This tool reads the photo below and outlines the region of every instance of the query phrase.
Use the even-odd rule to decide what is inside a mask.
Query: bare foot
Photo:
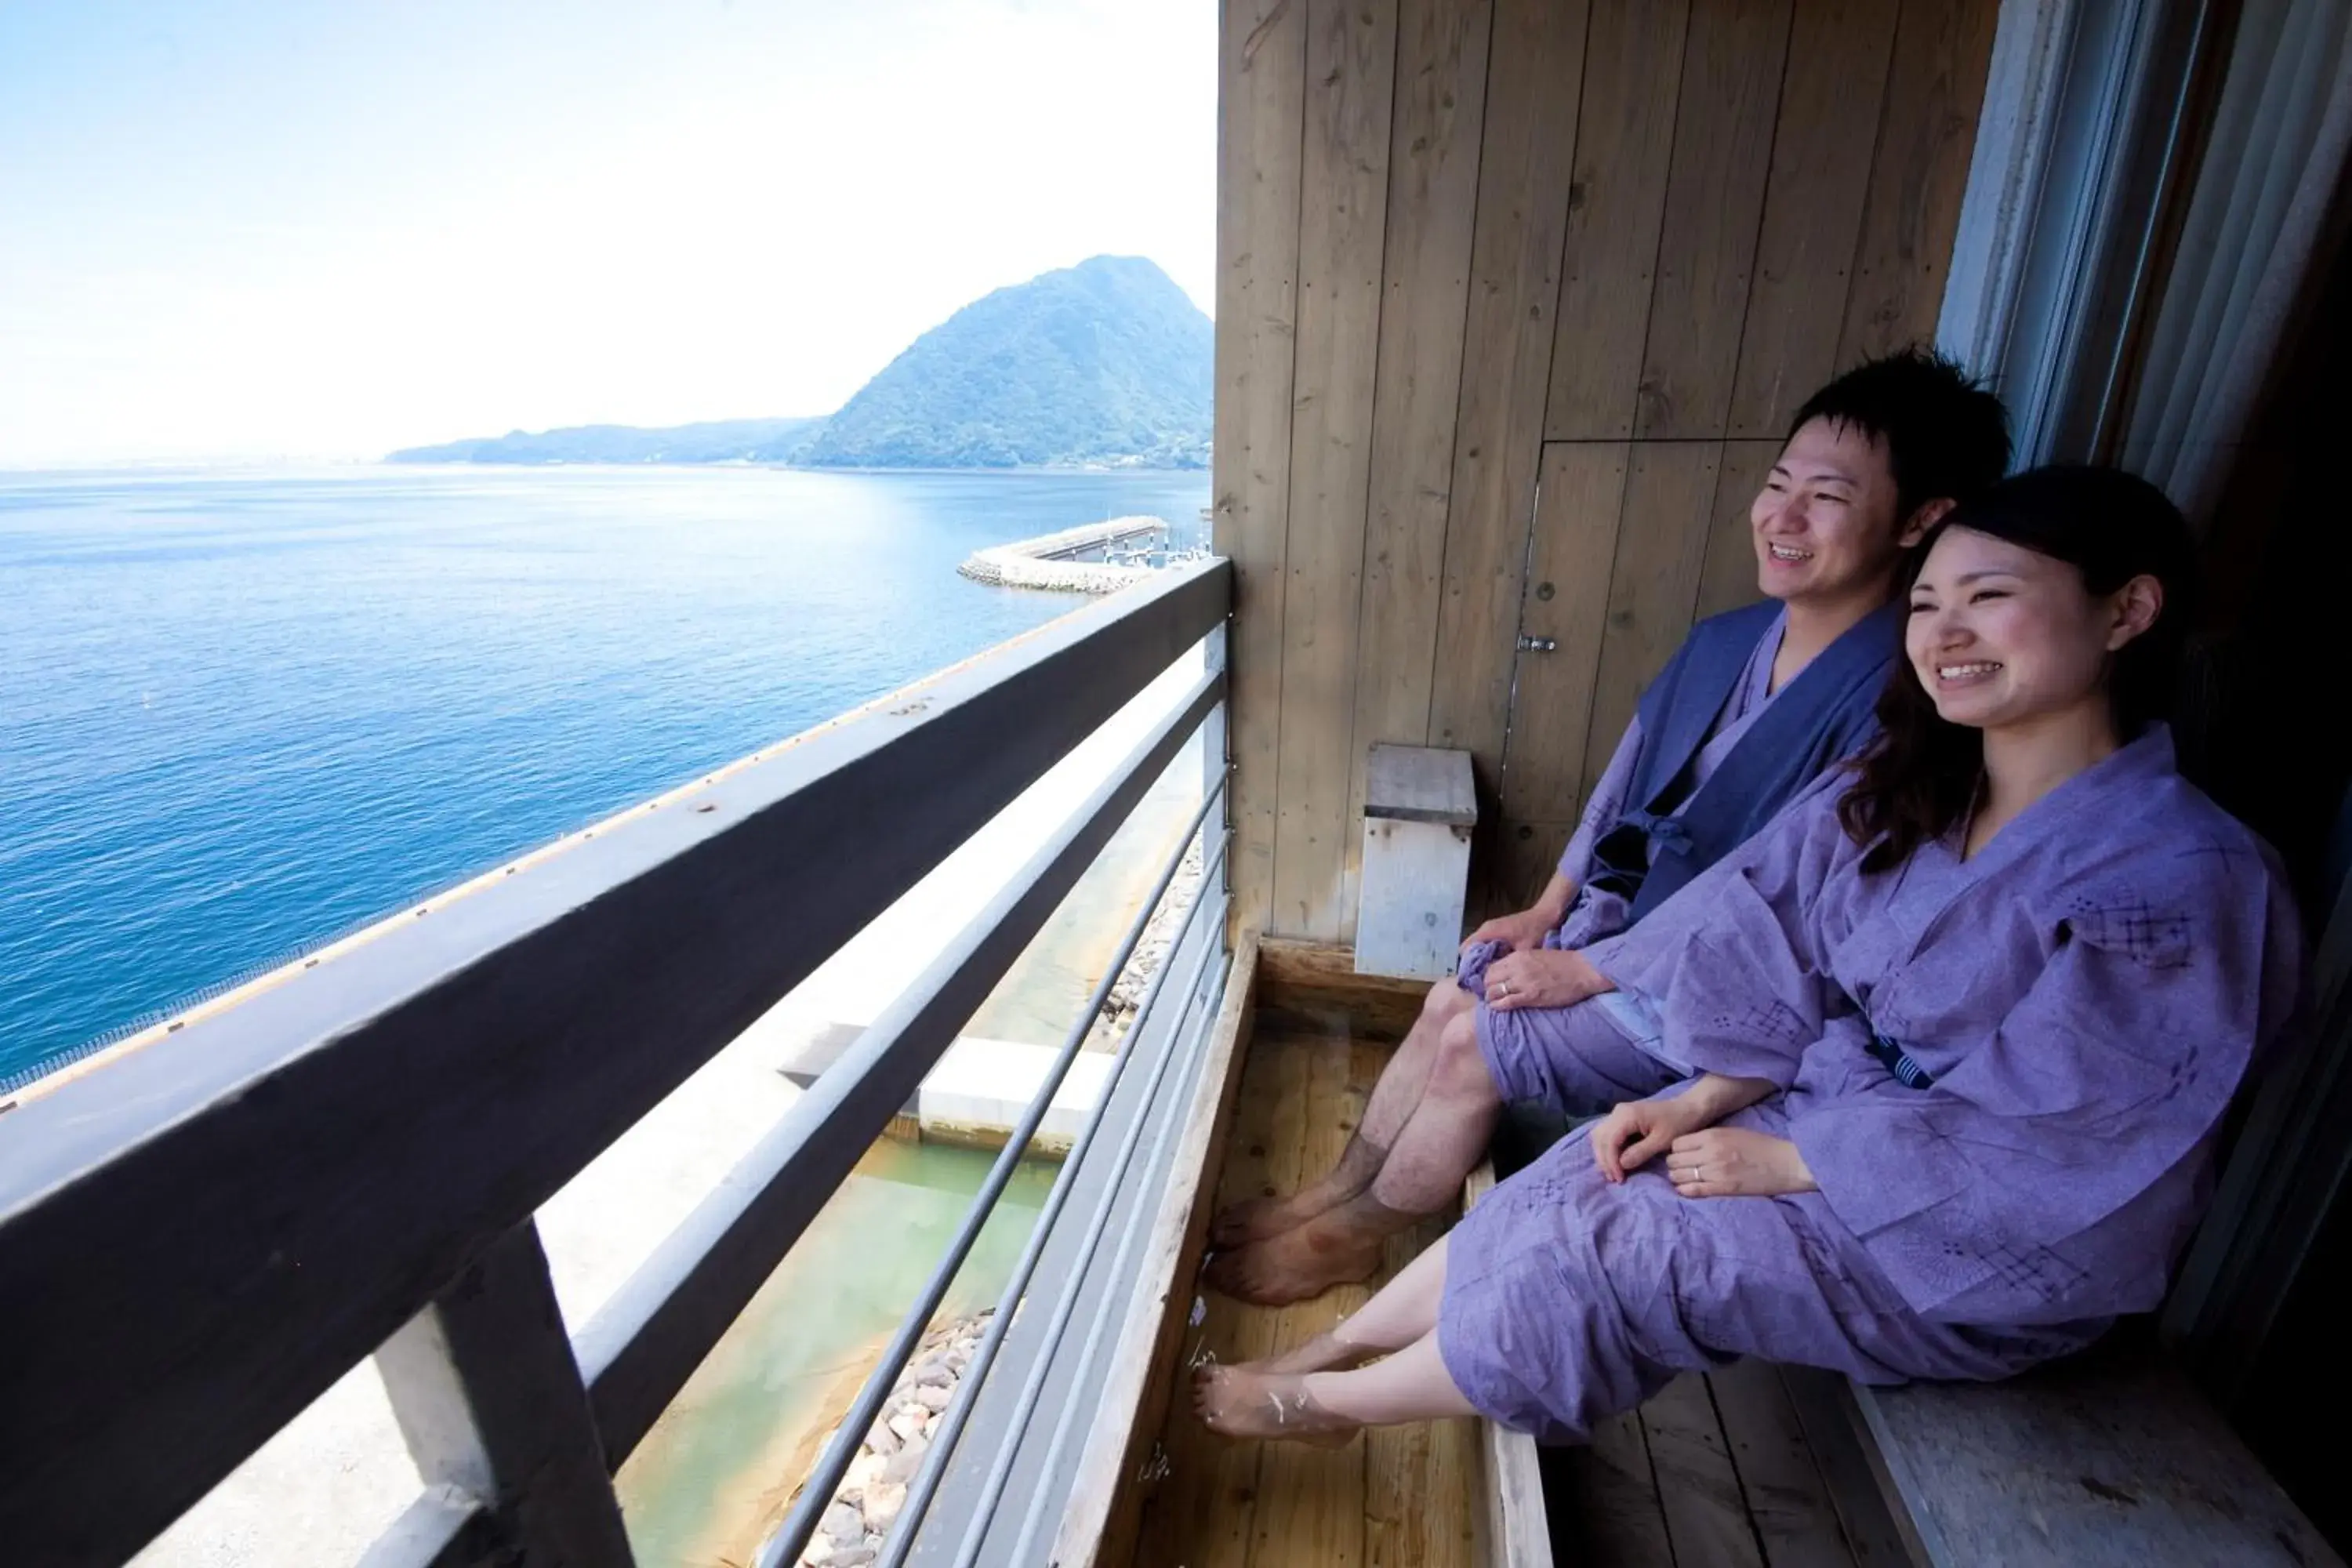
[[[1340,1447],[1351,1439],[1360,1424],[1325,1411],[1306,1391],[1304,1375],[1272,1373],[1267,1363],[1202,1367],[1194,1374],[1193,1393],[1196,1414],[1209,1428],[1229,1437],[1292,1440],[1325,1447]]]
[[[1277,1236],[1214,1257],[1204,1274],[1210,1286],[1234,1300],[1264,1306],[1282,1306],[1316,1297],[1336,1285],[1363,1281],[1379,1269],[1386,1235],[1348,1223],[1336,1214],[1325,1214]]]
[[[1209,1232],[1212,1245],[1220,1248],[1233,1248],[1272,1237],[1298,1226],[1346,1200],[1347,1194],[1324,1192],[1325,1182],[1318,1182],[1295,1194],[1268,1195],[1235,1203],[1216,1213]]]
[[[1212,1246],[1231,1249],[1274,1237],[1304,1224],[1364,1194],[1380,1173],[1385,1152],[1358,1131],[1351,1136],[1332,1171],[1289,1195],[1274,1194],[1229,1205],[1213,1217],[1209,1232]]]

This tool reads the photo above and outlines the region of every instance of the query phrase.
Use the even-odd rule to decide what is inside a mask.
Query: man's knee
[[[1425,996],[1422,1016],[1424,1021],[1442,1026],[1453,1018],[1469,1012],[1475,1005],[1474,1000],[1455,979],[1449,977],[1434,984]]]
[[[1492,1074],[1479,1045],[1475,1013],[1467,1009],[1450,1017],[1441,1030],[1435,1071],[1439,1081],[1453,1092],[1495,1092]]]

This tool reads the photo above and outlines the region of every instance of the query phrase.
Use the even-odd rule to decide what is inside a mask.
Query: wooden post
[[[375,1357],[409,1450],[427,1487],[449,1487],[478,1500],[489,1513],[501,1551],[527,1568],[628,1568],[634,1563],[579,1370],[572,1350],[534,1222],[528,1219],[501,1237],[443,1293],[386,1342]]]

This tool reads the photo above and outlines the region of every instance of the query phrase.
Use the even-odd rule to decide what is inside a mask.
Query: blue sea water
[[[972,549],[1118,514],[1154,513],[1198,534],[1205,474],[844,474],[734,468],[352,468],[290,473],[0,473],[0,1080],[59,1058],[86,1042],[326,939],[1076,606],[1075,597],[978,586],[953,570]]]

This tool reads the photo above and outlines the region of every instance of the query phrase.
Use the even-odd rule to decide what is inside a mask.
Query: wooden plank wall
[[[1233,676],[1236,927],[1333,941],[1352,936],[1366,752],[1377,741],[1468,749],[1481,785],[1480,902],[1522,900],[1542,881],[1645,683],[1697,617],[1753,596],[1746,512],[1796,404],[1838,367],[1934,332],[1999,5],[1984,0],[1225,0],[1221,73],[1215,542],[1237,566]],[[1557,643],[1549,653],[1520,653],[1521,633]]]

